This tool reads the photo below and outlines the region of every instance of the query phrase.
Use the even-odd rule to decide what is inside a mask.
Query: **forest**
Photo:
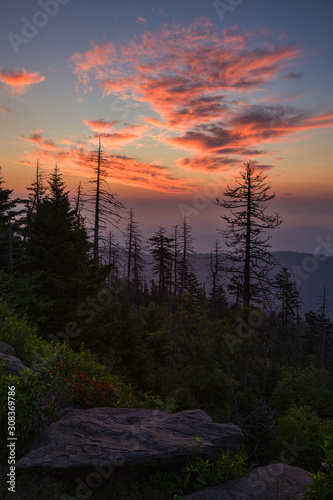
[[[270,212],[270,201],[276,196],[270,183],[251,161],[245,162],[233,186],[228,186],[215,201],[226,228],[217,236],[207,269],[211,285],[209,289],[199,284],[193,264],[194,242],[191,226],[186,217],[174,228],[159,227],[145,242],[133,209],[127,209],[105,180],[103,150],[100,145],[92,159],[95,168],[86,194],[80,185],[75,193],[68,192],[59,167],[47,177],[37,161],[35,177],[28,189],[27,199],[17,199],[0,176],[0,339],[13,346],[25,364],[39,369],[24,378],[2,375],[0,399],[5,402],[7,385],[17,384],[18,459],[27,452],[45,419],[56,420],[63,406],[76,403],[84,407],[111,406],[158,409],[170,413],[191,409],[202,409],[216,422],[231,422],[240,427],[245,437],[243,451],[248,468],[279,462],[301,467],[313,474],[316,492],[310,498],[331,498],[333,472],[333,324],[328,314],[327,297],[324,282],[320,307],[301,316],[299,290],[291,273],[281,266],[272,253],[269,232],[283,224],[278,214]],[[151,264],[153,279],[145,280],[146,261]],[[6,413],[1,409],[0,419],[5,428]],[[5,450],[6,442],[2,436],[1,447]],[[48,404],[50,393],[56,396]]]

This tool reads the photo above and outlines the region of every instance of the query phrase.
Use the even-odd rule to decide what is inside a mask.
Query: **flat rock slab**
[[[2,341],[0,341],[0,353],[11,355],[11,356],[15,356],[16,354],[14,348],[6,343]]]
[[[311,484],[311,479],[308,473],[303,469],[280,463],[254,469],[247,476],[228,482],[216,487],[206,489],[183,497],[183,500],[278,500],[304,500],[306,493],[310,489],[308,485]]]
[[[115,466],[119,469],[129,467],[137,471],[165,465],[177,465],[184,462],[194,451],[196,436],[200,437],[202,441],[199,452],[214,458],[224,449],[236,450],[243,438],[241,430],[233,424],[215,424],[208,415],[200,410],[192,410],[169,414],[160,411],[145,409],[95,408],[91,409],[66,409],[60,419],[52,424],[41,435],[28,454],[16,463],[17,471],[36,469],[69,472],[79,469],[84,469],[96,466]]]
[[[28,367],[27,367],[22,363],[20,359],[14,356],[7,354],[0,353],[0,361],[4,360],[5,364],[4,365],[4,373],[7,375],[18,375],[21,371],[26,370],[28,370]]]

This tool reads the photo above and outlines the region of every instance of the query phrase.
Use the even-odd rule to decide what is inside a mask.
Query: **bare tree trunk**
[[[99,251],[99,224],[100,206],[99,208],[100,200],[100,186],[101,164],[101,140],[99,139],[98,157],[97,170],[96,188],[95,209],[95,213],[94,236],[94,258],[98,259]]]

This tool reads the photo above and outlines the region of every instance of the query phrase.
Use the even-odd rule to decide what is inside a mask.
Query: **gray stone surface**
[[[4,368],[4,373],[7,375],[18,375],[21,371],[26,370],[29,368],[24,365],[23,364],[20,359],[14,356],[7,354],[0,353],[0,361],[4,360],[5,361]]]
[[[185,462],[188,456],[193,453],[195,444],[193,442],[197,436],[202,439],[201,452],[213,458],[219,454],[222,448],[237,449],[243,438],[241,430],[232,424],[221,424],[213,423],[210,417],[201,410],[191,410],[169,415],[158,410],[109,408],[77,409],[69,408],[64,410],[63,414],[59,420],[53,423],[42,434],[29,453],[16,463],[16,470],[42,469],[56,471],[72,471],[76,469],[90,468],[95,465],[112,465],[123,469],[127,467],[137,471],[166,465],[177,465]]]
[[[183,497],[183,500],[281,500],[304,500],[306,492],[310,490],[308,486],[311,482],[309,474],[303,469],[280,463],[254,469],[247,476],[228,482],[216,487],[203,490]]]
[[[2,341],[0,341],[0,353],[7,354],[11,356],[15,356],[16,354],[14,348],[6,343]]]

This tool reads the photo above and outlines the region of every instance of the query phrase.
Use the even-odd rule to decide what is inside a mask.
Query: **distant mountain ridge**
[[[273,253],[282,266],[287,268],[295,278],[296,284],[300,292],[301,310],[302,314],[310,310],[316,311],[321,306],[321,298],[323,294],[324,285],[326,285],[327,307],[327,315],[333,319],[333,257],[330,256],[326,257],[322,255],[317,258],[314,254],[288,251],[278,251]],[[209,276],[210,253],[194,253],[191,257],[191,261],[198,280],[200,284],[205,284],[207,293],[211,287],[211,282]],[[147,255],[144,273],[148,284],[153,278],[150,261],[152,259]],[[276,268],[276,274],[280,269]]]

